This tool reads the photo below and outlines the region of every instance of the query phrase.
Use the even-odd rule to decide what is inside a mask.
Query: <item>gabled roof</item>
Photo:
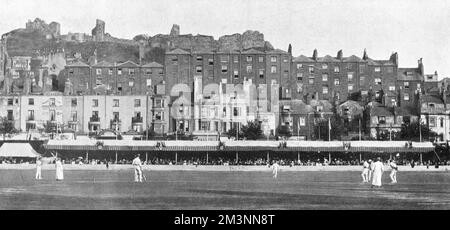
[[[126,61],[126,62],[118,64],[117,66],[120,67],[139,67],[139,65],[131,61]]]
[[[368,65],[380,65],[380,64],[373,60],[369,58],[365,61],[367,61]]]
[[[202,48],[194,50],[191,52],[194,54],[214,54],[214,51],[210,49],[205,48]]]
[[[77,60],[76,62],[66,65],[69,67],[90,67],[89,65],[85,63],[80,61],[81,60]]]
[[[438,95],[434,95],[426,94],[428,95],[423,95],[422,98],[422,102],[429,103],[444,104],[443,100]]]
[[[92,66],[94,67],[113,67],[114,65],[106,61],[102,61],[98,63],[94,65]]]
[[[355,55],[351,55],[353,56],[343,58],[343,62],[363,62],[365,61]]]
[[[395,64],[389,60],[375,60],[379,65],[386,66],[394,66]]]
[[[293,59],[293,62],[315,62],[314,60],[310,58],[303,55],[301,55]]]
[[[384,106],[375,106],[371,108],[370,113],[371,116],[394,116],[394,115],[390,109]]]
[[[327,56],[321,57],[318,58],[318,62],[339,62],[341,61],[329,55],[325,55]]]
[[[141,67],[148,68],[163,68],[164,66],[156,62],[153,62],[146,64]]]
[[[182,49],[178,48],[175,49],[171,51],[166,52],[166,54],[176,55],[183,54],[190,54],[190,52],[188,52]]]
[[[257,50],[253,48],[251,48],[251,49],[243,51],[242,50],[242,54],[264,54],[264,52]]]
[[[266,51],[266,53],[271,54],[289,54],[289,53],[280,49],[273,49],[275,50]]]

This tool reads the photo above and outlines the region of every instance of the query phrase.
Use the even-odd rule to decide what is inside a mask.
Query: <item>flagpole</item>
[[[329,141],[331,141],[331,119],[329,116],[329,122],[328,123],[329,127],[328,128],[329,132],[327,133],[329,133],[328,137],[329,135]]]
[[[359,118],[359,141],[361,141],[361,118]]]

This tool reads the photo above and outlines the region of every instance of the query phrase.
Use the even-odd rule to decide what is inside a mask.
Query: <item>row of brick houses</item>
[[[376,136],[379,129],[399,130],[402,123],[419,119],[442,134],[443,139],[449,139],[449,113],[446,104],[447,80],[438,81],[437,73],[426,76],[421,58],[415,68],[399,68],[398,63],[398,54],[393,52],[387,60],[372,60],[365,50],[361,58],[355,55],[345,57],[340,50],[335,56],[327,55],[321,57],[315,49],[311,57],[303,56],[293,57],[290,53],[277,49],[268,51],[260,49],[217,51],[191,51],[178,48],[166,52],[164,64],[153,62],[140,64],[129,61],[118,63],[110,63],[93,56],[87,63],[80,59],[68,60],[63,70],[56,74],[51,70],[52,66],[41,65],[35,57],[9,57],[2,55],[4,65],[2,74],[0,114],[15,122],[16,128],[24,132],[30,129],[38,129],[48,122],[58,123],[62,127],[68,127],[80,133],[86,133],[103,129],[115,129],[125,133],[130,130],[141,131],[151,127],[159,134],[180,131],[191,133],[221,133],[255,119],[261,121],[265,134],[276,134],[278,127],[287,126],[294,136],[299,136],[304,139],[313,139],[318,114],[320,120],[328,120],[336,111],[350,120],[368,108],[370,117],[362,121],[368,126],[371,136]],[[441,128],[441,117],[446,122]],[[433,103],[436,109],[429,109]]]

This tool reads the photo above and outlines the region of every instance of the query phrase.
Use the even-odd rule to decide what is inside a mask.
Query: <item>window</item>
[[[303,65],[298,63],[297,65],[296,63],[296,68],[299,69],[303,67]]]
[[[375,67],[374,70],[374,72],[381,72],[381,68],[379,67]]]
[[[395,98],[391,98],[391,102],[392,106],[395,106],[393,107],[397,106],[397,102]]]
[[[92,106],[94,107],[98,107],[98,99],[93,99],[92,102]]]
[[[233,59],[234,63],[238,63],[239,59],[239,57],[237,56],[235,56],[233,57],[234,61]]]
[[[271,73],[277,73],[277,67],[273,65],[271,67]]]
[[[284,57],[283,60],[284,63],[287,63],[288,62],[288,58],[286,57]]]
[[[196,59],[198,61],[203,61],[203,57],[201,56],[197,56]]]
[[[384,116],[379,116],[378,119],[378,123],[381,124],[386,124],[386,117]]]
[[[77,120],[77,112],[75,111],[71,111],[71,121],[72,121],[76,122]]]
[[[135,99],[134,102],[134,107],[140,107],[141,105],[141,100],[139,99]]]
[[[102,78],[101,77],[97,77],[96,80],[96,84],[97,86],[102,85]]]
[[[13,98],[8,98],[8,100],[7,105],[12,106],[14,102]]]
[[[305,126],[306,125],[305,118],[306,117],[299,117],[299,122],[300,126]]]
[[[222,65],[221,68],[222,73],[227,73],[228,69],[228,66],[224,65]]]
[[[328,69],[328,64],[324,63],[323,65],[322,63],[322,69]]]
[[[135,73],[135,69],[134,68],[130,68],[129,71],[129,75],[134,75]]]
[[[164,70],[163,69],[159,69],[158,73],[161,75],[164,74]]]
[[[235,79],[239,78],[239,74],[238,70],[234,70],[233,73]]]
[[[249,65],[246,67],[247,73],[252,73],[252,67],[253,66]]]
[[[359,65],[359,73],[364,73],[365,69],[365,65]]]
[[[324,73],[323,75],[322,73],[322,80],[323,82],[327,82],[328,80],[328,74]]]
[[[77,99],[76,98],[72,98],[71,101],[71,106],[73,107],[77,106]]]
[[[261,69],[259,71],[259,76],[261,79],[264,78],[264,71],[265,70]]]
[[[297,79],[298,81],[302,81],[303,77],[303,73],[299,72],[297,74]]]
[[[28,115],[27,120],[29,121],[33,121],[34,119],[34,110],[28,110]]]
[[[263,56],[259,56],[258,60],[260,61],[258,62],[264,62],[264,57]]]
[[[118,91],[121,92],[122,90],[122,84],[120,83],[118,83],[117,86]]]
[[[382,81],[381,82],[381,78],[375,78],[374,80],[376,85],[381,85]]]
[[[122,69],[120,67],[117,72],[118,75],[122,75]]]
[[[221,62],[229,62],[229,56],[225,55],[221,55],[220,58]]]
[[[271,56],[271,62],[277,62],[277,57],[275,56]]]
[[[163,117],[163,112],[155,112],[155,117],[153,118],[157,121],[161,121]]]
[[[74,74],[74,70],[73,69],[69,69],[69,73],[70,75]]]
[[[429,120],[429,126],[432,127],[436,127],[436,118],[434,117],[430,117]]]
[[[353,84],[349,84],[348,87],[348,91],[353,91],[354,85]]]
[[[34,99],[33,98],[29,98],[28,101],[29,106],[30,105],[34,105]]]
[[[309,66],[309,73],[314,73],[314,66]]]
[[[179,57],[176,56],[172,57],[172,62],[175,64],[177,64],[178,60],[178,58]]]
[[[348,63],[347,65],[347,69],[352,69],[353,68],[353,64],[352,63]]]
[[[404,82],[404,87],[405,89],[409,89],[409,82]]]
[[[7,110],[7,120],[10,121],[14,120],[13,111],[14,110]]]
[[[335,73],[339,73],[340,71],[340,70],[339,66],[334,66],[334,71]]]
[[[50,121],[55,121],[56,119],[56,110],[50,110],[50,119],[49,117]]]
[[[113,112],[113,121],[119,121],[119,112]]]
[[[303,84],[301,83],[297,83],[297,93],[302,93],[303,89]]]
[[[196,72],[198,73],[202,73],[202,66],[196,66]]]
[[[211,65],[215,64],[214,63],[214,60],[211,58],[208,59],[208,64]]]
[[[133,87],[134,85],[134,79],[130,79],[129,83],[129,87]]]
[[[310,76],[309,79],[309,84],[314,84],[314,76]]]
[[[443,128],[444,126],[444,120],[441,116],[441,118],[439,118],[440,123],[440,127]]]
[[[405,93],[404,95],[404,99],[405,101],[409,101],[409,94]]]
[[[395,86],[389,86],[389,91],[395,91]]]
[[[354,73],[352,72],[348,72],[348,81],[353,81],[353,79]]]
[[[360,83],[361,85],[365,83],[365,76],[360,76]]]
[[[113,99],[113,107],[119,107],[119,99]]]
[[[240,116],[240,108],[236,107],[233,107],[233,116]]]
[[[51,106],[55,106],[55,98],[50,98],[50,102],[49,105]]]
[[[147,75],[151,75],[152,73],[152,69],[151,68],[147,68],[145,71],[146,76]]]
[[[340,85],[340,79],[339,78],[335,78],[334,81],[334,85],[337,85],[335,86]]]
[[[413,72],[409,71],[405,73],[408,75],[406,76],[412,76],[413,74]]]
[[[248,61],[246,62],[252,62],[252,56],[247,56],[246,60]]]
[[[324,86],[322,89],[323,94],[328,94],[328,87]]]
[[[110,75],[113,75],[113,69],[111,67],[108,71],[109,76]]]
[[[96,75],[101,75],[102,74],[102,70],[100,69],[96,69]]]

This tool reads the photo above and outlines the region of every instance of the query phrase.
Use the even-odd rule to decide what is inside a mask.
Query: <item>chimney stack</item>
[[[363,58],[363,60],[367,60],[369,58],[367,53],[366,49],[364,49]]]
[[[424,68],[422,60],[422,59],[421,57],[418,61],[418,65],[419,73],[422,75],[424,75]]]
[[[341,50],[339,50],[337,54],[337,59],[342,60],[343,56],[343,51]]]
[[[314,49],[312,59],[316,61],[318,57],[318,54],[317,49]]]

